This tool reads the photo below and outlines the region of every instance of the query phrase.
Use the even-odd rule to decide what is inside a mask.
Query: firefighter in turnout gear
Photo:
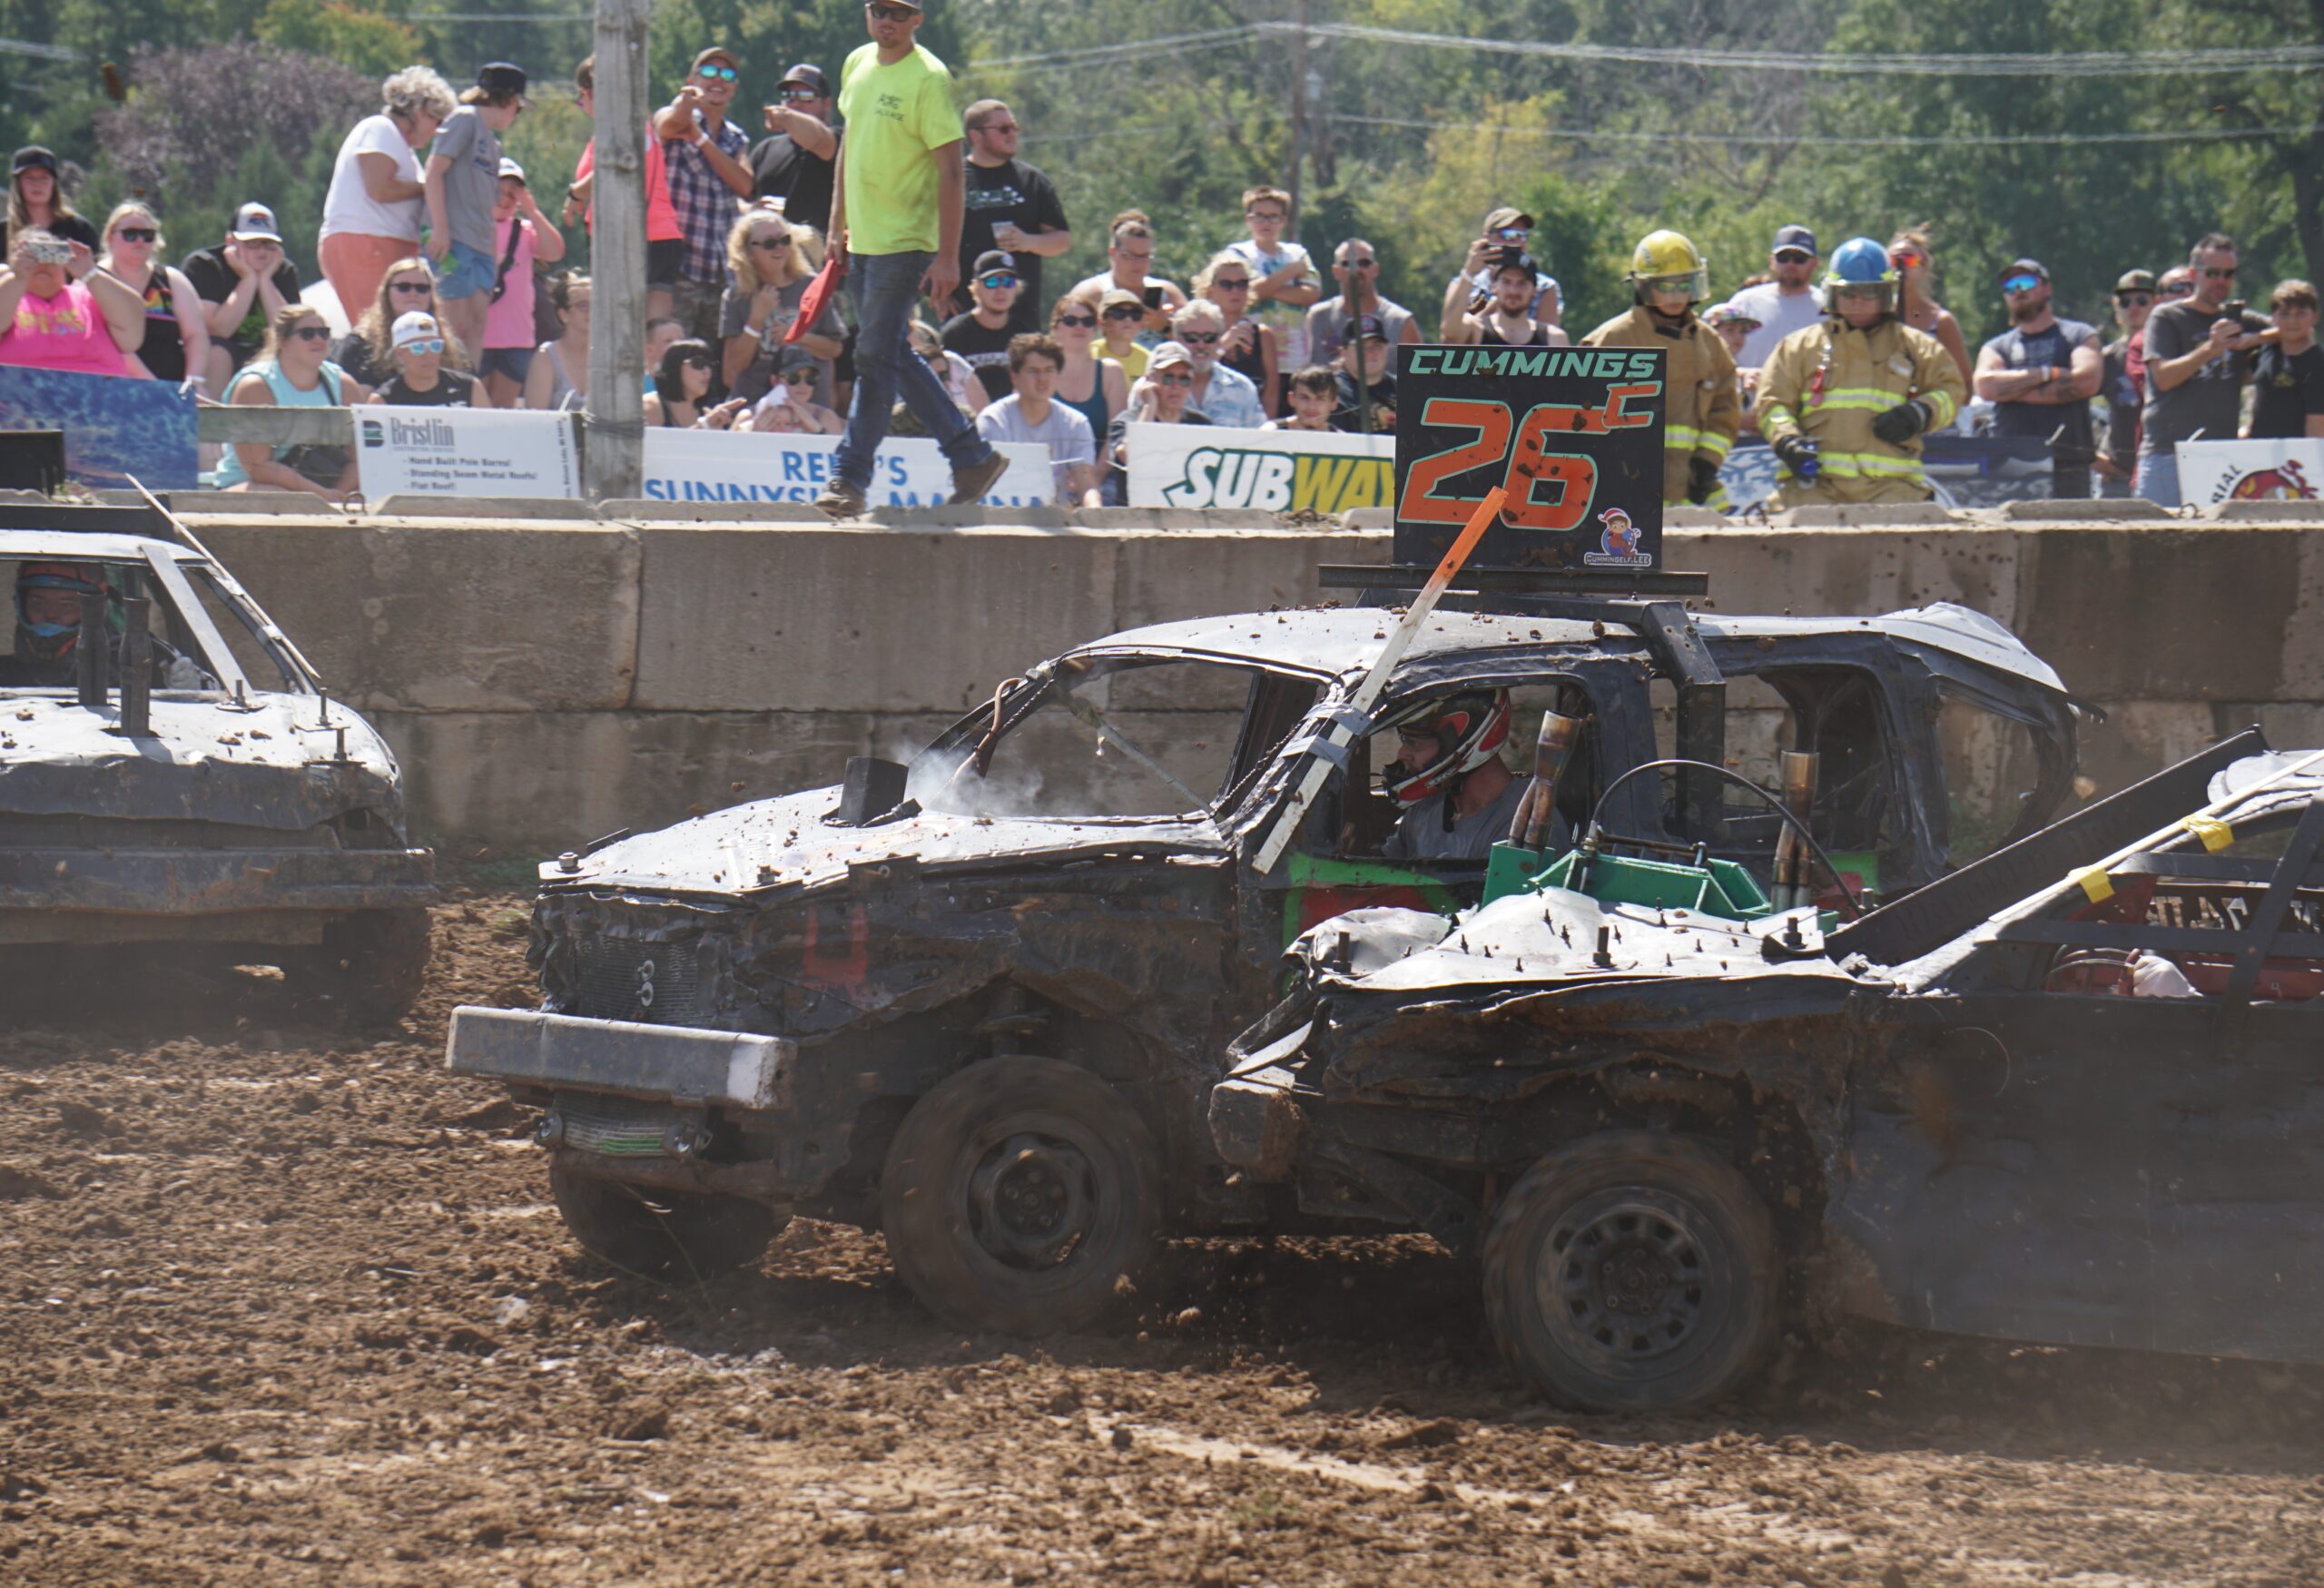
[[[1836,250],[1824,281],[1826,320],[1784,338],[1759,375],[1757,419],[1779,460],[1778,494],[1769,508],[1927,500],[1932,494],[1920,459],[1925,431],[1951,425],[1967,394],[1958,369],[1935,339],[1896,320],[1898,278],[1885,247],[1868,238],[1855,238]]]
[[[1721,338],[1699,321],[1694,310],[1708,295],[1708,262],[1686,236],[1664,229],[1649,234],[1635,248],[1630,275],[1636,306],[1581,338],[1581,346],[1659,348],[1668,352],[1663,496],[1665,503],[1689,502],[1724,510],[1728,504],[1718,475],[1742,421],[1736,366]]]

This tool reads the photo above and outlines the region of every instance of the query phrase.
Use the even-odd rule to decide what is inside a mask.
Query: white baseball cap
[[[427,311],[407,311],[396,319],[391,329],[391,337],[393,347],[399,350],[417,342],[442,340],[442,333],[436,317]]]

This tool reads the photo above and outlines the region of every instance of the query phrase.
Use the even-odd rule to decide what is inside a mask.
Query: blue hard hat
[[[1868,237],[1856,237],[1840,245],[1832,255],[1823,285],[1827,286],[1893,284],[1899,280],[1886,246]]]

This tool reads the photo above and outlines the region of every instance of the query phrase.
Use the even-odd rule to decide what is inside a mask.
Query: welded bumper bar
[[[453,1012],[447,1054],[448,1070],[517,1084],[764,1111],[788,1108],[798,1046],[786,1038],[463,1005]]]
[[[222,914],[245,911],[324,910],[338,912],[427,905],[437,899],[432,850],[340,850],[70,849],[26,848],[0,852],[0,911],[66,911],[180,915]]]

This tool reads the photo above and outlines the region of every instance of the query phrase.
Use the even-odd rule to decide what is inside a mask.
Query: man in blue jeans
[[[851,54],[842,69],[839,107],[848,132],[841,149],[830,231],[830,254],[851,279],[857,329],[854,390],[847,426],[836,456],[835,477],[814,505],[840,518],[863,512],[877,446],[887,436],[892,406],[900,397],[951,463],[955,504],[984,498],[1009,465],[983,440],[907,340],[915,301],[923,291],[941,313],[950,312],[959,283],[959,248],[965,184],[960,144],[963,135],[947,67],[913,40],[923,12],[907,0],[871,0],[864,5],[871,43]]]

